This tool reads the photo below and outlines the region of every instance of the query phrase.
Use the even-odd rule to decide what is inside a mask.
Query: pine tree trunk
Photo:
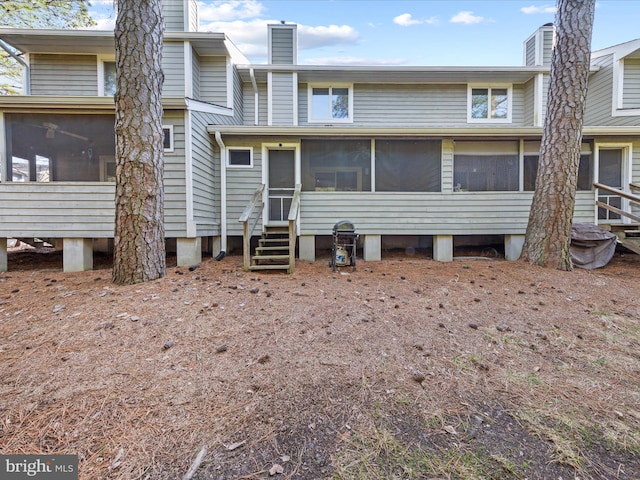
[[[595,0],[558,0],[558,10],[556,16],[556,43],[552,58],[548,99],[534,196],[521,258],[533,264],[565,270],[573,270],[569,249],[577,183],[577,176],[582,138],[582,130],[590,64],[590,47],[595,5]]]
[[[161,0],[117,0],[118,13],[115,30],[117,90],[115,97],[116,109],[116,214],[115,223],[113,281],[118,284],[134,284],[162,277],[166,274],[166,263],[164,229],[164,199],[163,176],[164,165],[161,92],[164,78],[161,66],[164,25],[161,8]]]

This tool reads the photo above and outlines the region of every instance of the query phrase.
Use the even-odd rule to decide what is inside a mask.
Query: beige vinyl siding
[[[625,59],[624,64],[623,95],[623,108],[633,108],[635,109],[640,108],[640,59],[635,58],[633,59]]]
[[[174,147],[174,152],[165,152],[164,159],[165,216],[165,229],[167,237],[186,236],[186,183],[184,157],[185,159],[185,143],[184,112],[165,112],[162,125],[173,125]]]
[[[50,183],[8,183],[0,183],[0,237],[79,238],[113,238],[115,215],[115,184],[83,182],[66,183],[62,182]]]
[[[71,55],[35,54],[30,56],[30,78],[32,95],[61,95],[94,96],[98,95],[97,64],[97,57],[93,55]]]
[[[293,44],[294,40],[293,29],[287,28],[274,28],[272,31],[272,64],[294,64],[294,51]]]
[[[192,50],[192,98],[200,100],[201,98],[200,90],[201,78],[200,57],[196,52]]]
[[[163,49],[162,67],[165,77],[162,94],[166,97],[184,97],[185,93],[185,77],[184,44],[181,42],[165,42]]]
[[[227,201],[228,235],[233,236],[242,235],[242,225],[238,220],[245,208],[247,206],[258,186],[262,184],[262,143],[254,140],[232,137],[225,140],[226,147],[253,147],[253,168],[227,168],[226,174],[227,182]],[[261,228],[261,224],[258,224],[254,231],[254,235],[259,235]],[[219,162],[219,150],[218,157],[217,162]]]
[[[294,109],[295,108],[293,90],[294,92],[294,76],[290,73],[273,73],[271,77],[272,84],[271,85],[271,124],[276,126],[289,125],[293,125]]]
[[[636,139],[633,143],[632,150],[632,162],[631,181],[637,185],[640,185],[640,139]],[[631,203],[631,210],[634,215],[640,216],[640,205]],[[640,191],[636,190],[633,190],[630,192],[636,195],[640,195]]]
[[[418,194],[409,193],[303,192],[301,199],[301,235],[329,235],[335,222],[345,217],[355,223],[358,234],[406,235],[430,235],[443,234],[460,235],[525,234],[533,192],[432,193]],[[576,221],[593,222],[593,192],[579,192],[577,196],[575,216]]]
[[[211,57],[211,56],[201,57],[200,81],[201,85],[200,93],[202,94],[200,100],[222,106],[227,106],[227,85],[226,62],[226,57],[220,56]]]
[[[219,202],[215,193],[216,183],[220,173],[216,171],[218,164],[214,163],[214,139],[205,132],[208,122],[208,115],[198,112],[191,113],[193,134],[192,145],[193,213],[198,236],[210,236],[219,234],[220,215]]]

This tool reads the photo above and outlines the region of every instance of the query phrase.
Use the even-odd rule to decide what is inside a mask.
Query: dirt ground
[[[96,258],[94,271],[63,274],[60,252],[20,250],[9,253],[9,272],[0,273],[0,454],[78,454],[81,479],[181,479],[205,446],[207,450],[193,476],[199,479],[640,479],[640,256],[618,252],[608,267],[592,271],[561,272],[498,259],[460,259],[444,265],[417,255],[392,255],[380,262],[360,262],[356,272],[347,267],[333,274],[326,261],[298,262],[294,274],[243,272],[239,255],[206,260],[197,268],[177,268],[171,257],[166,278],[130,287],[111,284],[109,258]]]

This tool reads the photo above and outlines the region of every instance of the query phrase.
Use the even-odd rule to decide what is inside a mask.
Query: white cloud
[[[454,15],[449,21],[453,23],[472,24],[476,24],[485,21],[485,17],[474,15],[472,11],[462,11]]]
[[[425,24],[434,25],[439,23],[439,19],[436,17],[432,17],[425,19],[414,19],[410,13],[406,13],[395,17],[393,20],[394,23],[401,26],[410,26],[414,25]]]
[[[261,16],[264,11],[264,6],[256,0],[240,0],[236,1],[217,1],[206,3],[200,1],[198,7],[199,14],[201,23],[231,21],[241,19],[253,18]]]
[[[543,6],[539,6],[531,5],[533,6],[523,7],[520,9],[522,13],[529,14],[544,14],[555,13],[557,9],[555,6],[549,6],[547,5]]]
[[[309,49],[335,45],[352,45],[356,43],[359,37],[358,32],[352,27],[345,25],[313,26],[298,25],[299,41],[298,41],[300,49]]]

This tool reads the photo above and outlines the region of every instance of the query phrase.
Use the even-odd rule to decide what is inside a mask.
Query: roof
[[[591,57],[596,58],[601,57],[607,55],[615,54],[617,58],[640,58],[640,39],[637,39],[592,52]]]
[[[21,52],[28,53],[61,54],[115,54],[115,49],[114,31],[90,30],[17,29],[7,28],[0,28],[0,39]],[[164,32],[164,41],[189,41],[200,56],[231,56],[241,62],[246,62],[246,59],[224,33],[196,32]]]

